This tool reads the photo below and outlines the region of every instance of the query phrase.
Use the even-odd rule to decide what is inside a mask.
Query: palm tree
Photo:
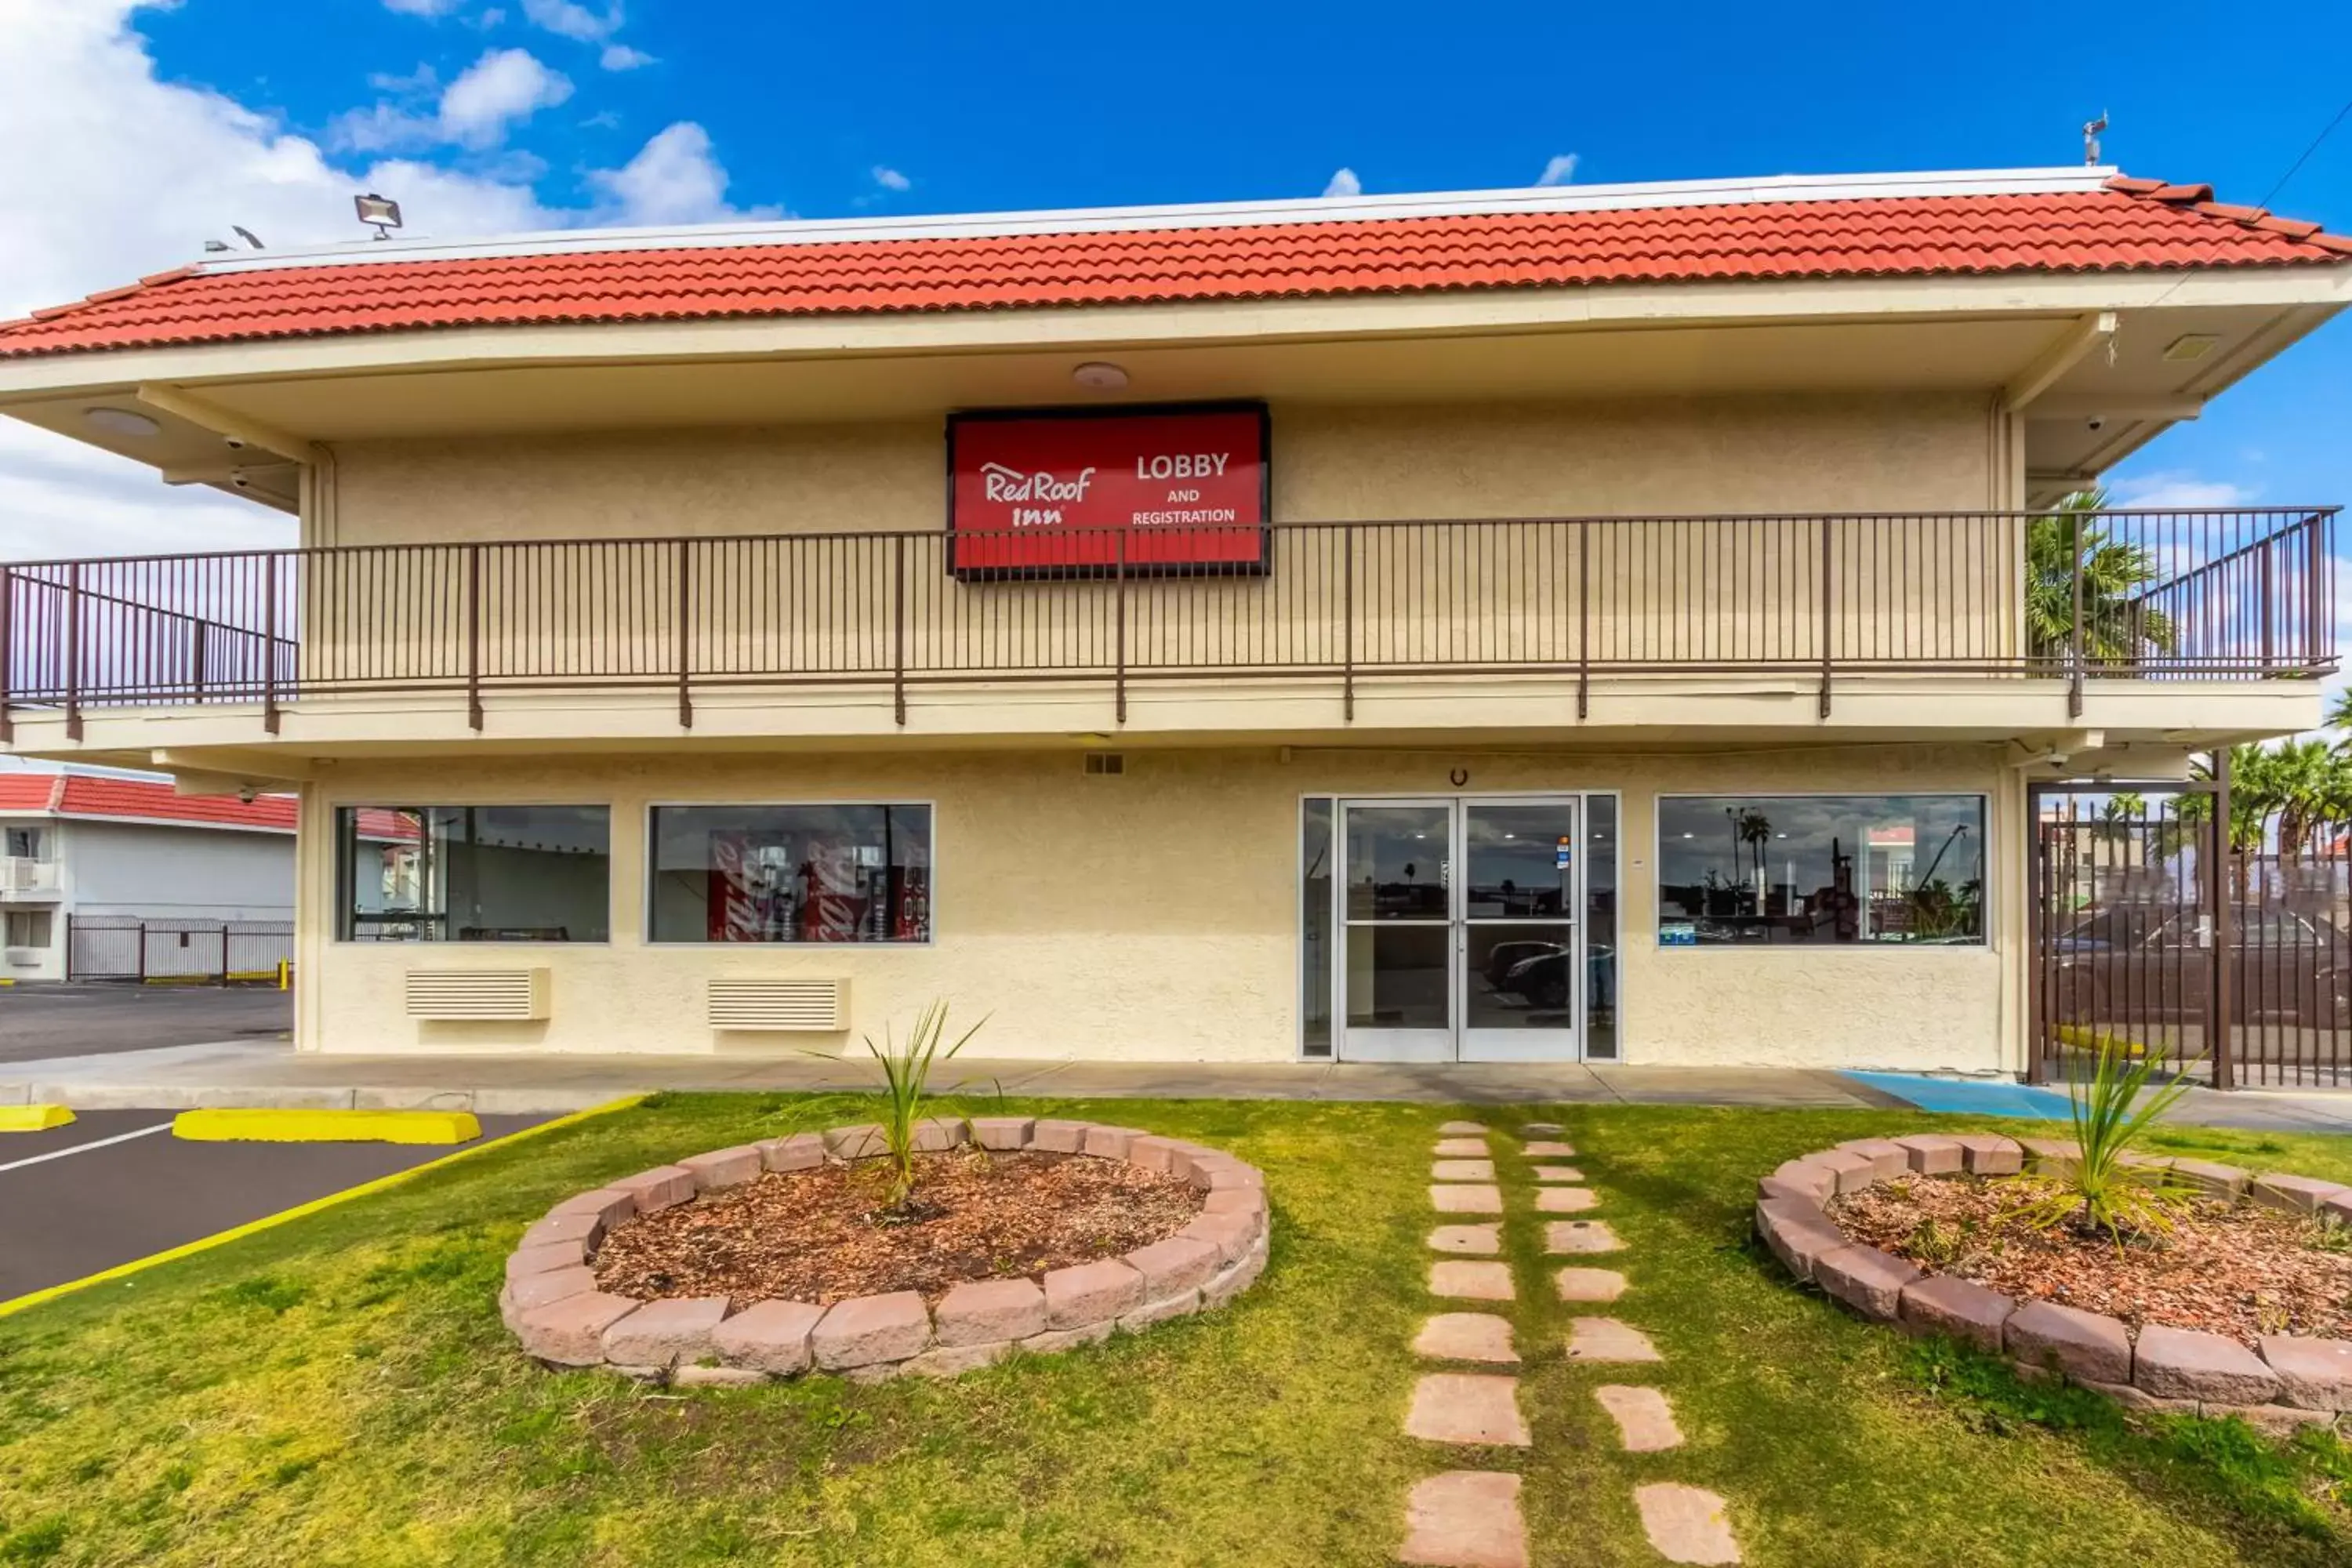
[[[2025,615],[2034,658],[2069,668],[2075,662],[2076,585],[2080,580],[2081,663],[2092,667],[2131,666],[2149,655],[2175,651],[2179,631],[2173,618],[2149,603],[2145,591],[2158,578],[2158,562],[2147,547],[2114,540],[2109,529],[2096,525],[2107,501],[2104,491],[2094,489],[2067,495],[2053,513],[2033,520],[2028,526]]]
[[[2336,729],[2352,729],[2352,689],[2340,689],[2336,693],[2324,721],[2326,727]]]

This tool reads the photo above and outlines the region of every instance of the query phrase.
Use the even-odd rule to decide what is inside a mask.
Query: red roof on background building
[[[1271,299],[1621,283],[2067,272],[2339,263],[2352,258],[2352,241],[2312,224],[2212,202],[2210,187],[2116,177],[2103,188],[2001,195],[1893,195],[1054,233],[577,250],[162,273],[0,326],[0,356],[447,327],[616,322]]]
[[[37,813],[68,816],[120,818],[188,825],[294,831],[298,803],[289,795],[266,795],[249,803],[234,796],[180,795],[166,783],[84,774],[0,772],[0,815]]]

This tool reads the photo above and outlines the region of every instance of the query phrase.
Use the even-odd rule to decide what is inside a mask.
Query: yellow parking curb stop
[[[49,1104],[0,1106],[0,1133],[41,1131],[68,1125],[77,1121],[74,1112],[64,1105]]]
[[[480,1136],[480,1126],[473,1113],[461,1111],[327,1110],[248,1108],[193,1110],[177,1114],[173,1125],[174,1138],[195,1141],[325,1142],[371,1142],[406,1144],[451,1144],[467,1142]]]

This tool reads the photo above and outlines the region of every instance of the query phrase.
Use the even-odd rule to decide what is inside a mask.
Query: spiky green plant
[[[2120,1249],[2127,1236],[2170,1233],[2178,1209],[2197,1190],[2172,1175],[2168,1167],[2128,1160],[2156,1124],[2193,1086],[2184,1076],[2154,1086],[2166,1060],[2159,1051],[2135,1051],[2126,1043],[2104,1035],[2098,1037],[2092,1076],[2072,1089],[2069,1103],[2076,1152],[2072,1163],[2033,1179],[2054,1188],[2027,1198],[2004,1216],[2046,1231],[2071,1221],[2084,1231],[2104,1231]]]
[[[930,1076],[937,1065],[953,1058],[985,1024],[985,1018],[946,1045],[949,1010],[945,1000],[935,1000],[920,1012],[902,1046],[887,1026],[880,1045],[866,1035],[864,1042],[881,1073],[879,1129],[890,1179],[884,1205],[886,1211],[902,1210],[916,1185],[914,1155],[920,1128],[944,1102],[929,1089]]]

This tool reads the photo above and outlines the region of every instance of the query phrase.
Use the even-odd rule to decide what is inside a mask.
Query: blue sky
[[[25,242],[16,264],[0,258],[0,314],[184,260],[202,237],[242,221],[274,244],[352,237],[348,192],[378,182],[407,205],[410,231],[451,234],[525,224],[702,218],[751,210],[812,216],[1315,195],[1345,168],[1369,192],[1528,184],[1570,158],[1577,183],[1747,174],[2069,163],[2081,160],[2081,121],[2105,110],[2107,159],[2135,173],[2214,183],[2224,200],[2258,201],[2352,93],[2352,12],[2323,6],[2139,5],[2124,13],[2038,5],[1570,7],[1196,5],[1188,7],[720,5],[672,0],[188,0],[163,7],[115,0],[0,0],[20,79],[0,60],[0,124],[55,155],[0,174],[0,219]],[[2278,502],[2352,499],[2352,456],[2342,436],[2352,372],[2352,325],[2339,321],[2132,461],[2116,478],[2159,494]],[[2352,121],[2307,162],[2273,206],[2352,232]],[[8,449],[0,448],[0,504],[9,501]]]

